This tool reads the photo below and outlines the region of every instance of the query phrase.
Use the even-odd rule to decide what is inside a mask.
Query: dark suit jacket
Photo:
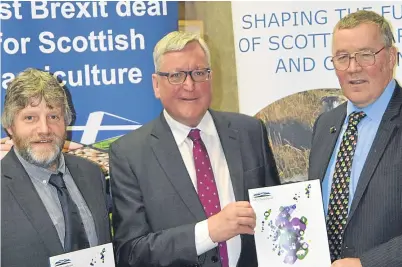
[[[118,266],[144,267],[151,266],[220,266],[220,262],[216,262],[218,254],[217,249],[213,249],[197,257],[194,232],[195,224],[207,218],[195,190],[171,131],[162,113],[161,116],[150,123],[121,138],[112,144],[110,152],[110,164],[112,195],[114,207],[113,220],[115,235],[115,244]],[[227,162],[234,190],[236,201],[248,200],[248,189],[279,184],[279,179],[271,149],[268,144],[266,128],[260,121],[244,115],[210,111],[217,129]],[[257,266],[254,237],[245,235],[241,236],[242,248],[238,266],[245,267]]]
[[[392,267],[402,266],[402,139],[402,96],[401,87],[397,84],[393,95],[383,117],[360,176],[354,197],[352,201],[347,223],[343,237],[342,258],[351,257],[356,257],[361,259],[363,267]],[[309,179],[323,179],[339,134],[330,133],[330,129],[333,125],[337,129],[341,129],[346,115],[346,103],[331,111],[323,114],[317,120],[314,128],[313,139],[309,167]]]
[[[49,257],[64,253],[63,248],[51,219],[31,180],[12,149],[1,161],[1,266],[14,267],[44,267],[49,266]],[[110,230],[108,214],[106,205],[105,186],[104,177],[99,168],[94,164],[84,159],[64,153],[66,165],[85,200],[93,216],[98,237],[99,244],[110,243]]]

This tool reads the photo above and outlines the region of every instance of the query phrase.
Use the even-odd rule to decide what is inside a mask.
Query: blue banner
[[[1,75],[2,105],[8,82],[18,73],[29,67],[47,70],[62,79],[71,94],[76,116],[75,124],[69,127],[72,141],[86,146],[91,145],[96,148],[106,148],[102,142],[114,139],[144,124],[158,116],[162,108],[159,100],[154,98],[151,75],[154,71],[152,52],[157,41],[167,33],[177,29],[178,19],[178,9],[177,2],[154,1],[117,1],[52,2],[42,1],[20,2],[3,2],[0,5],[1,33]]]

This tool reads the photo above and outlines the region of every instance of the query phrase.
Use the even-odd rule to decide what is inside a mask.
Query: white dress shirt
[[[228,167],[219,136],[211,115],[208,110],[197,127],[200,131],[201,138],[205,145],[210,159],[218,192],[221,208],[222,209],[228,204],[236,201],[230,176]],[[192,150],[193,142],[187,137],[192,128],[178,122],[171,117],[165,109],[163,112],[166,120],[173,134],[175,140],[195,189],[197,192],[197,181]],[[196,223],[195,230],[195,244],[198,256],[212,249],[218,245],[210,239],[207,220]],[[228,250],[229,264],[230,267],[236,267],[241,251],[241,241],[240,236],[236,236],[226,241]]]

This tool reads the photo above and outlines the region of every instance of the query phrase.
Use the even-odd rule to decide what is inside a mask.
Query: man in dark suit
[[[248,201],[248,189],[276,185],[280,182],[271,150],[267,142],[267,134],[264,125],[256,119],[243,115],[225,112],[219,112],[209,109],[212,94],[211,87],[212,74],[208,47],[203,40],[194,34],[179,32],[172,32],[159,41],[154,50],[154,60],[156,72],[152,77],[155,96],[161,100],[164,110],[158,118],[113,143],[110,152],[111,185],[114,208],[113,218],[115,234],[115,246],[118,266],[144,267],[151,266],[187,266],[224,267],[233,266],[250,267],[257,266],[255,246],[253,235],[256,222],[255,214]]]
[[[21,73],[8,85],[2,117],[2,124],[14,142],[14,146],[1,161],[1,265],[9,267],[41,267],[49,265],[49,257],[110,242],[110,230],[106,200],[104,177],[99,167],[85,159],[61,153],[66,135],[66,127],[71,121],[72,116],[65,92],[56,79],[48,73],[33,69],[28,69]]]
[[[381,16],[371,11],[358,11],[343,18],[335,27],[333,37],[333,64],[343,92],[348,101],[335,109],[320,116],[315,123],[309,167],[309,179],[321,179],[324,207],[327,218],[327,230],[333,267],[358,267],[402,266],[402,170],[402,93],[401,88],[393,77],[398,52],[393,45],[393,37],[389,23]]]

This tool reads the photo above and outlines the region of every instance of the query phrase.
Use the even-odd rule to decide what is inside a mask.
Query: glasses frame
[[[341,71],[345,71],[350,67],[351,59],[353,59],[354,57],[355,62],[362,68],[371,66],[375,65],[376,61],[376,55],[386,48],[386,46],[383,46],[381,49],[376,52],[371,52],[370,50],[370,55],[371,53],[374,59],[373,64],[365,66],[361,66],[357,59],[356,55],[365,53],[369,53],[366,51],[361,51],[355,52],[351,54],[348,54],[349,60],[349,62],[346,68],[339,69],[337,68],[335,63],[334,62],[334,58],[336,58],[340,56],[346,56],[346,54],[338,55],[332,57],[331,60],[335,69]]]
[[[166,77],[170,84],[175,85],[183,84],[186,80],[189,75],[194,83],[199,83],[207,81],[210,77],[211,70],[208,66],[207,68],[196,69],[189,71],[185,71],[167,72],[161,72],[159,71],[155,73],[158,75],[164,77]],[[195,81],[192,75],[194,71],[204,71],[202,70],[206,70],[208,74],[208,78],[203,81]],[[169,76],[174,73],[185,73],[186,76],[185,76],[184,80],[180,83],[172,83],[170,80]]]

